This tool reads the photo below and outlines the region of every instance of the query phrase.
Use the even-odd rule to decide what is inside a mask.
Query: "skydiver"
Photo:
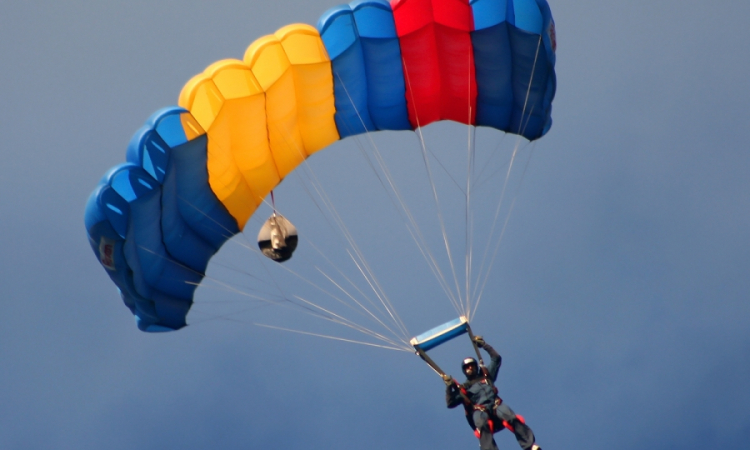
[[[446,402],[448,408],[454,408],[463,403],[466,413],[468,422],[478,436],[481,450],[498,450],[493,436],[493,432],[504,426],[513,432],[519,444],[523,450],[542,450],[535,442],[534,432],[525,423],[523,417],[515,414],[502,400],[497,394],[497,390],[494,385],[501,363],[501,356],[479,336],[475,336],[474,342],[488,353],[491,359],[489,367],[480,367],[475,359],[470,357],[463,360],[462,365],[462,370],[467,380],[461,385],[449,375],[443,375],[443,379],[446,385]]]

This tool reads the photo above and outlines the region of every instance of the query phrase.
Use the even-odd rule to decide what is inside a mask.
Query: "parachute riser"
[[[429,367],[433,369],[438,375],[442,377],[447,374],[436,364],[432,358],[428,356],[426,352],[421,349],[422,348],[415,347],[416,351],[415,353],[427,363]]]
[[[479,348],[475,340],[475,337],[468,322],[467,323],[467,333],[470,339],[474,349],[477,356],[477,360],[479,364],[479,368],[482,372],[490,386],[494,388],[494,382],[490,376],[489,372],[485,366],[479,350]]]
[[[467,333],[469,337],[476,354],[480,367],[484,368],[484,365],[483,360],[480,353],[479,348],[475,340],[475,338],[470,325],[467,321],[466,325],[467,329]]]

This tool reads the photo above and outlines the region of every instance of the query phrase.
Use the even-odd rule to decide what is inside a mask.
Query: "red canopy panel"
[[[403,67],[406,80],[406,96],[410,121],[413,127],[424,126],[436,120],[450,120],[473,125],[475,118],[477,93],[472,45],[470,33],[473,29],[472,11],[468,0],[392,0],[391,4],[401,47]]]

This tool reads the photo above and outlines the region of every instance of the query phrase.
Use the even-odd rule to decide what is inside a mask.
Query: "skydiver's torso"
[[[470,400],[475,405],[479,405],[487,407],[491,407],[494,403],[497,396],[493,387],[487,378],[483,376],[479,376],[472,380],[467,380],[463,385]]]

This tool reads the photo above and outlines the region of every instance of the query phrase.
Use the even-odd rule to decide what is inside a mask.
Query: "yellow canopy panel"
[[[266,195],[289,173],[310,155],[340,138],[334,122],[333,80],[330,61],[317,30],[311,26],[298,24],[284,27],[274,34],[260,38],[250,45],[243,60],[225,60],[214,63],[187,83],[180,94],[179,105],[190,111],[197,122],[208,135],[208,163],[209,183],[213,191],[242,228]]]

